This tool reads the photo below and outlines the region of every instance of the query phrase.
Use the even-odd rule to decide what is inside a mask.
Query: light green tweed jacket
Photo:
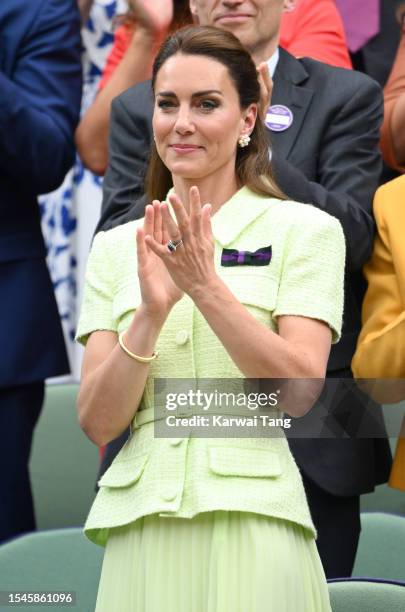
[[[154,422],[137,427],[99,483],[100,489],[89,514],[85,527],[87,537],[104,546],[110,528],[127,524],[153,512],[168,517],[192,517],[201,512],[217,510],[232,510],[253,512],[296,522],[315,534],[298,469],[283,435],[262,438],[158,438],[154,436]],[[312,206],[258,196],[244,186],[214,215],[212,222],[215,241],[215,264],[218,273],[241,303],[265,326],[277,332],[277,318],[282,315],[299,315],[324,321],[332,328],[334,343],[339,339],[342,319],[345,245],[341,226],[336,219]],[[141,299],[138,281],[135,239],[136,225],[143,220],[123,225],[96,236],[89,258],[83,304],[77,334],[78,340],[84,343],[91,332],[97,330],[121,331],[127,328]],[[214,333],[187,295],[174,307],[163,328],[156,347],[160,354],[150,367],[150,373],[139,410],[153,409],[153,378],[239,378],[243,377]],[[264,266],[239,265],[234,267],[221,267],[221,255],[223,247],[253,252],[270,244],[272,248],[272,262]]]

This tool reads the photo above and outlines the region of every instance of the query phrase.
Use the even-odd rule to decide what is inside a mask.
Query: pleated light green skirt
[[[98,594],[96,612],[330,612],[329,596],[324,573],[314,540],[302,527],[293,523],[257,514],[231,511],[216,511],[201,514],[191,519],[151,515],[138,520],[131,525],[111,530],[106,548]]]

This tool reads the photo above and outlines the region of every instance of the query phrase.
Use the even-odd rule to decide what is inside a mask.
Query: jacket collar
[[[213,216],[211,222],[213,235],[216,241],[223,247],[227,247],[242,233],[245,228],[257,218],[268,210],[269,206],[269,196],[261,196],[252,192],[248,187],[245,186],[240,189],[226,202],[221,207]],[[169,209],[172,216],[176,222],[176,218],[174,212],[170,203],[168,203]],[[168,193],[167,197],[175,191],[171,188]]]
[[[314,94],[314,90],[305,85],[310,76],[302,63],[280,47],[280,55],[274,77],[274,86],[271,101],[272,105],[277,104],[287,106],[293,113],[294,117],[292,125],[286,130],[282,132],[272,132],[268,129],[269,140],[275,144],[278,154],[287,159],[299,133]]]
[[[258,195],[252,192],[248,187],[244,186],[239,190],[225,203],[221,207],[212,218],[212,229],[215,240],[224,247],[230,245],[243,231],[247,226],[268,210],[269,206],[269,198]]]

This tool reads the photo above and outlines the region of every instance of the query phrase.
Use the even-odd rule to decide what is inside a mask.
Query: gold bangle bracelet
[[[158,357],[158,352],[153,352],[152,356],[150,357],[143,357],[135,354],[128,349],[124,343],[123,338],[123,336],[126,330],[119,334],[118,339],[119,344],[122,349],[128,356],[137,361],[141,363],[149,363]]]

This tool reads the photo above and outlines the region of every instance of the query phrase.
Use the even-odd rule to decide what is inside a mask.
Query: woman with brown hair
[[[286,200],[273,181],[263,123],[256,120],[261,92],[256,69],[249,54],[232,34],[208,26],[179,30],[164,43],[155,59],[152,82],[155,101],[153,123],[155,142],[146,185],[153,203],[147,206],[144,218],[96,235],[88,263],[85,293],[77,337],[86,346],[78,405],[80,425],[95,444],[106,444],[132,423],[133,433],[99,483],[100,489],[85,525],[87,537],[106,548],[96,611],[251,612],[323,612],[330,611],[327,585],[315,543],[315,534],[300,475],[281,428],[248,437],[236,428],[232,437],[209,438],[198,435],[155,437],[155,426],[166,418],[155,411],[154,382],[158,379],[186,378],[195,381],[228,379],[229,390],[248,379],[324,379],[331,343],[339,339],[343,306],[344,240],[339,221],[312,206]],[[322,385],[317,385],[317,393],[281,406],[291,416],[301,416],[311,407]]]

